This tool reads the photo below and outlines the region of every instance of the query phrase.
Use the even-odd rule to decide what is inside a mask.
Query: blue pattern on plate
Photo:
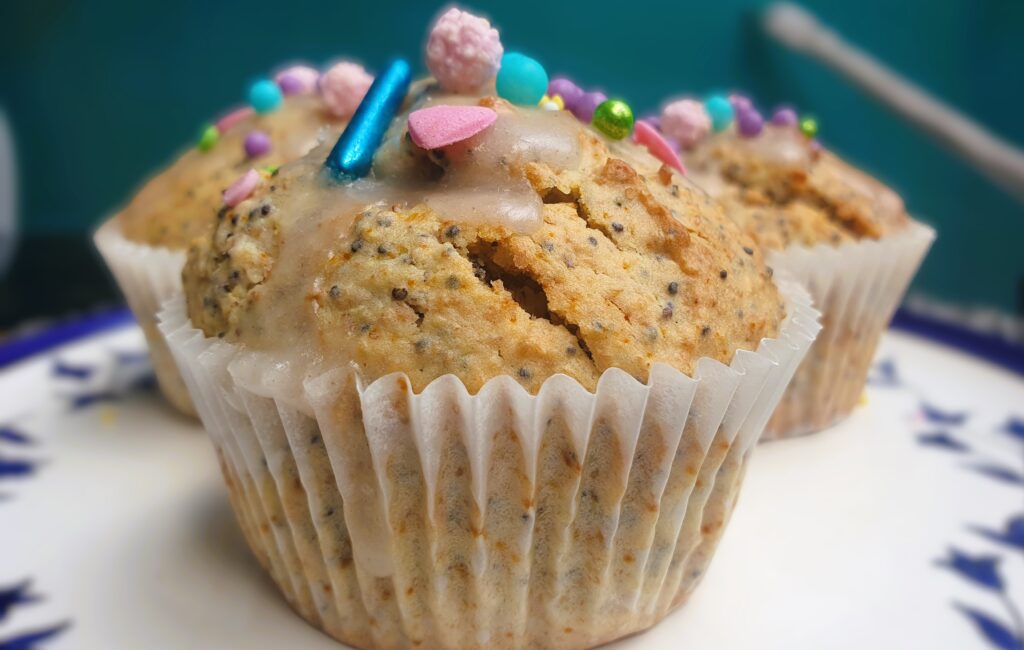
[[[1007,622],[996,615],[973,606],[954,601],[953,607],[969,620],[989,646],[1002,650],[1024,650],[1024,618],[1018,605],[1009,598],[999,564],[1008,558],[995,554],[970,554],[950,546],[947,556],[935,561],[935,565],[954,574],[971,584],[993,593],[1002,605]],[[975,456],[970,463],[963,464],[964,468],[977,474],[997,481],[1013,489],[1024,485],[1024,473],[973,453],[972,448],[951,432],[967,423],[970,413],[938,406],[918,396],[920,414],[926,422],[942,428],[919,432],[915,438],[923,446],[942,449],[952,453]],[[1024,550],[1024,514],[1010,514],[1003,530],[976,525],[965,527],[970,531],[1000,546],[1002,550]],[[884,381],[875,381],[872,385],[902,388],[906,386],[898,379],[899,375],[895,360],[887,360],[876,365],[872,372],[873,377],[882,377]],[[1011,415],[1001,430],[1024,443],[1024,419]],[[920,395],[919,391],[909,390],[913,395]],[[1024,452],[1020,457],[1024,465]]]
[[[26,445],[31,444],[32,440],[29,436],[16,429],[12,426],[6,426],[0,425],[0,442],[13,443],[11,444]]]
[[[19,633],[13,636],[5,638],[0,638],[0,650],[32,650],[40,647],[40,644],[56,636],[65,630],[71,623],[63,622],[40,629]],[[40,597],[30,594],[31,581],[26,580],[21,583],[9,588],[0,587],[0,621],[4,621],[15,606],[31,604],[40,601]]]

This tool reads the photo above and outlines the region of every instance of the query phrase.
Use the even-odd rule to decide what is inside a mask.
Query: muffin
[[[150,179],[122,210],[99,227],[94,240],[146,336],[160,389],[172,404],[185,414],[195,414],[186,389],[156,327],[155,316],[161,302],[180,289],[180,275],[187,247],[194,237],[208,236],[215,223],[215,212],[223,206],[223,192],[248,170],[255,168],[265,174],[279,165],[299,158],[324,139],[333,139],[346,123],[345,103],[327,101],[317,89],[315,70],[295,66],[278,75],[277,85],[267,80],[259,87],[265,94],[255,96],[262,113],[247,107],[230,112],[205,131],[199,144],[179,157],[170,167]],[[275,91],[279,105],[274,106]]]
[[[642,147],[611,139],[566,111],[541,108],[493,77],[474,92],[426,81],[406,96],[364,178],[340,177],[323,164],[335,154],[327,143],[264,181],[190,248],[183,274],[184,294],[164,303],[161,327],[212,439],[239,523],[254,553],[297,613],[335,638],[359,648],[588,648],[643,630],[685,601],[703,574],[735,503],[747,459],[788,380],[817,331],[816,315],[800,285],[772,276],[757,245],[725,216],[719,205]],[[486,41],[490,25],[453,9],[438,23],[449,33]],[[392,67],[382,74],[348,129],[356,133],[381,110]],[[441,146],[423,133],[428,116],[446,138]]]
[[[859,402],[877,344],[934,237],[933,230],[909,218],[902,200],[895,192],[827,150],[807,134],[812,125],[805,121],[801,130],[792,111],[781,109],[771,124],[761,124],[747,112],[753,111],[743,98],[732,97],[737,122],[719,132],[695,138],[684,155],[690,178],[721,202],[731,219],[768,251],[769,262],[775,269],[784,269],[808,288],[822,316],[823,330],[797,372],[765,432],[764,439],[791,437],[824,429],[848,416]]]

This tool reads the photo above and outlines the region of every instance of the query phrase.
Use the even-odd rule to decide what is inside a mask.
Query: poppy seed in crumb
[[[728,275],[728,274],[727,270],[721,270],[718,276],[722,279],[726,279]]]
[[[334,285],[329,289],[329,294],[331,298],[335,299],[339,298],[341,293],[338,285]]]
[[[661,314],[663,319],[669,319],[673,317],[674,312],[674,308],[672,303],[668,303],[663,309]]]
[[[380,244],[377,248],[377,253],[383,255],[388,253],[388,249],[386,245],[384,244]]]
[[[743,247],[744,252],[748,255],[753,255],[754,251],[751,247]]]
[[[620,233],[624,231],[624,225],[618,222],[612,222],[611,225],[612,229],[616,232]]]
[[[524,379],[528,379],[532,376],[529,370],[523,367],[519,368],[517,373],[519,377]]]
[[[678,282],[672,280],[667,286],[667,290],[670,295],[677,295],[679,287]]]
[[[710,332],[712,327],[708,326],[704,326],[701,331],[701,336],[707,336]]]
[[[590,245],[595,247],[598,245],[598,241],[595,237],[591,236],[588,237],[588,243],[589,241]]]
[[[394,300],[403,300],[408,297],[408,292],[406,288],[392,288],[391,295]]]
[[[446,287],[450,289],[458,289],[461,285],[459,280],[455,275],[450,275],[446,280]]]
[[[456,238],[460,233],[460,229],[457,225],[452,225],[445,229],[444,234],[447,238],[452,239]]]
[[[360,239],[356,239],[358,240],[353,241],[350,247],[351,252],[355,253],[362,249],[364,242]]]

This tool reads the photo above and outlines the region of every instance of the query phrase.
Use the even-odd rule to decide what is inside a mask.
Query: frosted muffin
[[[318,74],[310,68],[293,67],[278,75],[277,85],[269,81],[262,82],[262,96],[254,86],[261,113],[247,107],[230,112],[205,130],[198,145],[181,155],[172,165],[149,180],[121,211],[101,226],[94,239],[146,336],[161,391],[176,408],[191,415],[195,412],[184,386],[156,328],[155,315],[160,303],[179,288],[185,249],[194,237],[208,236],[215,222],[214,214],[223,207],[225,190],[248,170],[256,168],[266,175],[279,165],[305,155],[319,142],[337,137],[352,109],[343,102],[327,101],[316,85]],[[347,103],[359,101],[371,78],[353,72],[353,92],[359,94]]]
[[[932,241],[934,232],[909,218],[902,200],[889,188],[829,152],[799,128],[794,117],[786,119],[788,111],[780,111],[775,122],[753,128],[744,122],[744,99],[732,99],[738,122],[721,132],[698,139],[684,155],[691,178],[722,203],[730,217],[768,251],[772,267],[785,269],[807,286],[822,314],[824,329],[792,381],[765,432],[765,439],[789,437],[823,429],[848,416],[860,399],[870,364],[881,336]]]
[[[327,144],[261,182],[246,200],[222,216],[210,236],[194,243],[184,270],[184,297],[166,302],[160,323],[212,439],[239,522],[254,552],[297,613],[339,640],[361,648],[585,648],[643,630],[683,602],[700,580],[735,503],[748,454],[818,327],[804,291],[771,275],[758,248],[707,196],[643,148],[608,138],[570,113],[526,103],[499,78],[486,85],[519,98],[516,106],[483,90],[453,95],[430,82],[417,86],[398,113],[384,113],[394,66],[383,72],[339,143],[367,143],[365,126],[386,115],[387,133],[365,178],[340,177],[323,163],[337,153]]]

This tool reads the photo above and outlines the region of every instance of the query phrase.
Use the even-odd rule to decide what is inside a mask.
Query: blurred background
[[[96,225],[119,208],[146,177],[195,142],[203,124],[242,100],[248,84],[286,61],[303,60],[319,65],[340,55],[361,60],[372,72],[397,53],[420,63],[427,28],[444,3],[404,0],[359,3],[289,0],[139,2],[135,1],[5,0],[0,4],[0,274],[0,331],[118,304],[118,295],[89,240]],[[640,114],[657,109],[667,96],[739,88],[768,108],[786,100],[819,117],[821,141],[900,191],[912,213],[938,227],[939,237],[912,287],[911,308],[969,321],[1009,338],[1020,337],[1024,310],[1024,207],[976,170],[815,60],[787,50],[764,33],[759,16],[768,3],[757,0],[664,3],[645,0],[557,3],[546,0],[480,0],[464,4],[492,18],[507,49],[521,50],[541,60],[550,71],[625,98]],[[825,23],[909,79],[1016,146],[1024,146],[1024,3],[1019,0],[823,0],[802,3]]]

